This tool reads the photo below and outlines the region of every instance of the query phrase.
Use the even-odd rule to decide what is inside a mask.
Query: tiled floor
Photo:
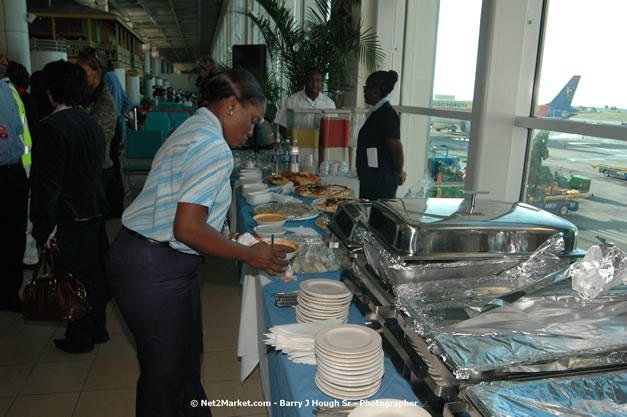
[[[132,337],[115,305],[110,302],[107,328],[111,334],[110,342],[96,346],[95,350],[86,354],[67,354],[55,348],[51,339],[62,337],[64,329],[62,325],[43,323],[26,322],[16,313],[0,312],[0,417],[131,417],[135,415],[135,387],[139,371]],[[258,370],[242,385],[239,381],[239,362],[236,352],[241,295],[235,264],[230,261],[206,259],[200,274],[203,309],[204,353],[202,374],[204,387],[209,399],[263,400]],[[213,416],[266,416],[264,408],[221,408],[212,408]],[[114,236],[119,226],[119,221],[108,221],[109,236]],[[25,280],[30,277],[30,272],[25,270]]]

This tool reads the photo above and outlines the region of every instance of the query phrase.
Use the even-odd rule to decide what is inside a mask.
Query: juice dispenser
[[[349,162],[349,154],[348,149],[350,136],[351,110],[344,110],[334,109],[332,110],[323,110],[320,123],[320,144],[319,157],[320,161],[328,160],[333,161],[344,161]]]
[[[298,144],[300,148],[301,170],[316,173],[318,166],[318,152],[320,132],[320,119],[322,110],[318,109],[288,109],[287,114],[287,132],[288,136],[298,140]]]

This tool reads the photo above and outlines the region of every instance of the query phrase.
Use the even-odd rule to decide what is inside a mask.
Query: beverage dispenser
[[[287,136],[298,140],[298,144],[300,148],[300,160],[301,170],[313,173],[317,171],[319,161],[318,154],[320,131],[320,127],[321,109],[288,109],[287,114]]]
[[[320,123],[320,140],[319,157],[320,161],[328,160],[333,161],[344,161],[349,162],[349,154],[348,149],[350,136],[351,118],[351,110],[342,110],[335,109],[331,110],[323,110]]]

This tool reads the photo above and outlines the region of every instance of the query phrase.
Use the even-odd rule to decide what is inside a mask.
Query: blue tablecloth
[[[312,416],[312,410],[316,408],[316,402],[328,403],[341,402],[321,392],[315,384],[314,379],[316,372],[316,365],[297,364],[287,359],[287,355],[274,351],[267,354],[269,372],[273,417],[286,416]],[[301,281],[314,278],[340,279],[340,271],[328,272],[329,273],[300,275],[298,281],[285,282],[275,281],[264,286],[262,292],[262,300],[266,332],[271,326],[296,322],[295,309],[291,308],[279,308],[275,306],[272,293],[297,290]],[[416,396],[411,389],[408,381],[400,376],[395,369],[389,358],[384,359],[385,372],[380,391],[368,399],[395,398],[420,403]],[[353,304],[349,313],[349,323],[364,324],[364,317]],[[288,401],[302,401],[301,405],[281,406],[281,400]]]
[[[271,400],[271,417],[290,416],[311,417],[317,403],[327,403],[341,402],[321,392],[315,384],[316,365],[295,364],[280,352],[270,351],[267,355],[267,363],[270,394],[265,397]],[[296,323],[295,308],[279,308],[275,306],[272,294],[278,292],[293,291],[297,290],[300,282],[306,279],[319,278],[340,280],[340,270],[331,272],[312,274],[298,274],[298,280],[289,282],[273,281],[262,287],[260,296],[262,305],[258,315],[263,311],[264,331],[275,325]],[[385,372],[380,391],[369,399],[396,398],[419,403],[408,382],[398,374],[390,360],[386,357],[384,361]],[[252,214],[253,206],[248,204],[239,189],[234,190],[234,200],[237,219],[237,232],[252,232],[255,225]],[[301,226],[313,228],[322,234],[322,230],[315,225],[315,219],[286,222],[285,227],[296,227]],[[353,304],[349,313],[349,323],[364,324],[364,317]],[[291,194],[307,204],[311,204],[314,198],[305,198]],[[285,405],[282,401],[293,405]]]

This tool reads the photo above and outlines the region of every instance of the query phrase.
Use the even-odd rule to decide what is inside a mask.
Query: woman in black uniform
[[[364,87],[365,102],[373,106],[366,116],[366,120],[359,133],[358,140],[356,165],[360,184],[360,198],[374,199],[389,198],[395,198],[398,186],[404,183],[406,175],[403,170],[404,158],[402,146],[400,139],[400,118],[389,102],[388,96],[398,79],[398,75],[394,70],[388,71],[376,71],[369,76]]]

